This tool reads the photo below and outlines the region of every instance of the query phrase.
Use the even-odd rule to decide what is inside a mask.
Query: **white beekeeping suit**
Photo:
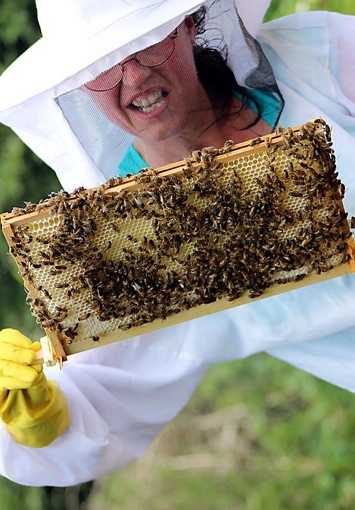
[[[62,370],[47,368],[47,377],[58,382],[69,403],[70,427],[50,445],[39,449],[20,446],[1,428],[1,474],[22,484],[66,486],[99,477],[139,457],[168,421],[182,409],[208,368],[217,363],[242,358],[258,352],[266,351],[334,384],[351,391],[355,391],[355,277],[349,275],[198,319],[69,357]],[[82,185],[89,187],[100,184],[116,172],[116,165],[131,142],[131,137],[105,120],[82,91],[82,86],[110,67],[131,55],[166,38],[188,15],[196,11],[202,3],[195,0],[103,0],[99,3],[88,0],[38,0],[37,4],[43,37],[6,71],[0,81],[0,121],[9,126],[56,172],[64,188],[71,190]],[[340,177],[347,188],[345,207],[351,216],[355,211],[354,145],[355,131],[355,91],[352,79],[355,75],[355,17],[322,12],[297,14],[262,25],[262,20],[269,2],[238,0],[237,5],[242,24],[232,0],[217,0],[209,10],[214,30],[222,34],[228,49],[228,62],[240,84],[246,87],[270,91],[277,103],[274,120],[285,127],[300,124],[321,116],[332,126]]]

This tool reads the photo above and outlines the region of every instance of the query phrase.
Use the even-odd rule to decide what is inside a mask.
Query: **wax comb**
[[[138,175],[108,180],[104,185],[93,189],[79,188],[70,194],[65,192],[53,193],[45,200],[2,215],[3,232],[23,279],[32,311],[47,336],[44,356],[47,363],[65,360],[68,355],[260,299],[354,271],[354,242],[342,200],[346,189],[338,177],[329,126],[320,118],[303,125],[286,129],[278,128],[275,133],[238,144],[229,141],[220,149],[208,147],[192,153],[191,158],[156,169],[144,169]]]

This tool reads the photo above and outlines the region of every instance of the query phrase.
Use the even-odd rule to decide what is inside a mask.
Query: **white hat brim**
[[[193,0],[181,0],[177,2],[169,1],[155,3],[149,8],[138,8],[128,16],[117,20],[94,36],[86,38],[66,38],[64,33],[62,39],[46,37],[42,37],[18,58],[3,74],[0,79],[0,111],[13,107],[45,91],[53,88],[71,78],[114,51],[117,52],[118,61],[123,59],[132,53],[157,42],[166,36],[169,31],[179,24],[183,18],[201,6],[204,2]],[[93,73],[102,72],[97,68],[88,73],[88,79],[93,77]],[[73,85],[79,86],[80,82]]]

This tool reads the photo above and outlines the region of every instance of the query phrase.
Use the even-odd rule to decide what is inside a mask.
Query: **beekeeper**
[[[191,150],[207,145],[221,146],[227,138],[240,141],[273,131],[276,125],[294,126],[322,116],[331,126],[340,177],[346,188],[345,207],[351,216],[355,211],[354,145],[355,129],[355,17],[323,12],[300,13],[261,25],[269,1],[220,0],[203,4],[195,0],[124,0],[93,2],[86,0],[37,0],[38,15],[43,37],[9,67],[0,80],[0,121],[9,126],[56,172],[65,190],[98,185],[117,173],[137,172],[142,166],[155,166],[188,156]],[[67,486],[99,477],[138,458],[169,420],[183,408],[208,368],[217,363],[242,358],[258,352],[267,352],[350,392],[355,390],[355,277],[348,275],[133,338],[70,356],[62,370],[34,363],[39,344],[32,343],[11,325],[0,333],[1,474],[20,484]]]

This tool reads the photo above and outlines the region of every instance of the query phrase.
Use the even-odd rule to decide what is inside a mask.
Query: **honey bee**
[[[256,145],[261,143],[262,141],[263,140],[259,137],[260,138],[256,138],[251,141],[249,145],[252,147]]]

